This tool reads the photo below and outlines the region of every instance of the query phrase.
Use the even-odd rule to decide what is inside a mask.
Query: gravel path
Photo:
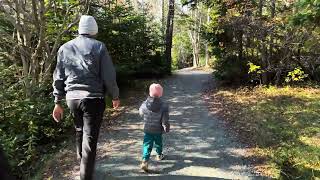
[[[152,172],[146,173],[140,170],[139,167],[141,156],[143,134],[141,118],[138,115],[138,104],[130,109],[119,120],[119,125],[107,131],[101,131],[98,147],[98,152],[96,164],[96,175],[95,179],[150,179],[155,180],[159,179],[168,180],[223,179],[265,179],[251,174],[247,161],[243,159],[244,151],[241,145],[232,140],[223,129],[221,125],[209,112],[206,104],[201,97],[201,91],[204,83],[208,81],[212,74],[208,72],[186,69],[177,72],[171,77],[164,81],[164,99],[170,104],[170,112],[171,132],[164,135],[164,152],[167,158],[160,162],[154,160],[155,155],[153,150],[149,167]]]

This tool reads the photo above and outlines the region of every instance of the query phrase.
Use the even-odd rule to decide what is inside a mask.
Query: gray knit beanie
[[[78,30],[79,34],[87,34],[92,35],[92,36],[97,34],[98,32],[98,26],[93,16],[86,15],[82,15],[79,22],[79,26]]]

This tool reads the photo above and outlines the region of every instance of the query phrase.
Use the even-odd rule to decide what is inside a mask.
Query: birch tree
[[[7,37],[0,37],[1,41],[4,40],[11,43],[1,43],[1,48],[9,48],[11,53],[3,54],[7,60],[9,59],[16,64],[22,64],[22,70],[19,74],[26,90],[26,97],[30,97],[32,94],[32,89],[36,87],[39,82],[47,80],[51,77],[51,71],[55,61],[56,53],[61,43],[63,38],[77,23],[81,14],[88,13],[90,0],[79,0],[81,1],[71,0],[68,1],[60,0],[0,0],[0,12],[3,16],[14,28],[9,39]]]
[[[209,44],[206,40],[205,47],[205,66],[208,67],[209,67],[209,61],[210,57],[209,52]],[[207,24],[210,24],[210,8],[208,8],[207,11]]]
[[[199,66],[200,58],[200,32],[201,20],[200,13],[198,7],[195,6],[191,11],[191,16],[192,22],[193,22],[189,31],[189,36],[192,44],[193,54],[193,67],[197,67]]]

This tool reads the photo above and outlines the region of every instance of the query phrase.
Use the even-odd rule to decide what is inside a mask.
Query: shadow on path
[[[139,168],[141,157],[143,133],[142,122],[137,110],[140,104],[128,111],[119,121],[119,126],[109,131],[101,132],[96,170],[96,179],[110,179],[111,176],[117,179],[139,179],[166,180],[221,179],[267,179],[252,174],[250,166],[244,155],[245,149],[231,137],[228,136],[219,123],[209,112],[206,103],[202,100],[201,95],[202,85],[211,78],[211,74],[207,72],[186,70],[179,72],[168,79],[164,83],[164,99],[170,104],[170,112],[171,132],[164,135],[164,152],[166,155],[166,159],[160,162],[154,161],[154,151],[149,167],[155,173],[144,173]]]

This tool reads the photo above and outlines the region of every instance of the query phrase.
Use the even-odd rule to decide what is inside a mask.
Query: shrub
[[[22,176],[29,177],[32,172],[34,172],[37,162],[41,159],[42,155],[53,151],[58,143],[61,142],[62,138],[71,127],[72,122],[67,118],[57,125],[51,118],[51,113],[54,105],[53,100],[49,94],[51,91],[51,83],[43,83],[34,88],[33,95],[31,98],[25,98],[24,93],[25,95],[23,84],[20,83],[18,78],[15,78],[15,72],[17,72],[19,68],[15,66],[4,67],[3,63],[0,67],[0,76],[3,77],[0,84],[3,89],[0,93],[1,102],[0,107],[0,141],[1,145],[8,156],[11,167],[15,167],[13,172],[18,178],[22,178]],[[67,112],[65,117],[69,117]]]
[[[236,56],[234,56],[230,55],[225,58],[221,58],[216,60],[214,64],[214,70],[215,68],[214,75],[215,77],[220,80],[225,84],[228,84],[239,85],[243,83],[247,83],[249,80],[248,71],[249,69],[247,60],[241,60]]]
[[[136,11],[129,3],[124,6],[112,6],[112,4],[108,7],[105,6],[101,7],[94,7],[93,13],[96,18],[99,25],[99,33],[97,39],[105,43],[114,63],[117,67],[117,72],[119,76],[124,78],[118,79],[121,81],[122,79],[134,76],[142,76],[146,77],[164,75],[166,72],[163,54],[161,51],[162,44],[161,43],[160,27],[152,21],[152,17],[145,13]],[[109,2],[112,3],[116,2]]]

